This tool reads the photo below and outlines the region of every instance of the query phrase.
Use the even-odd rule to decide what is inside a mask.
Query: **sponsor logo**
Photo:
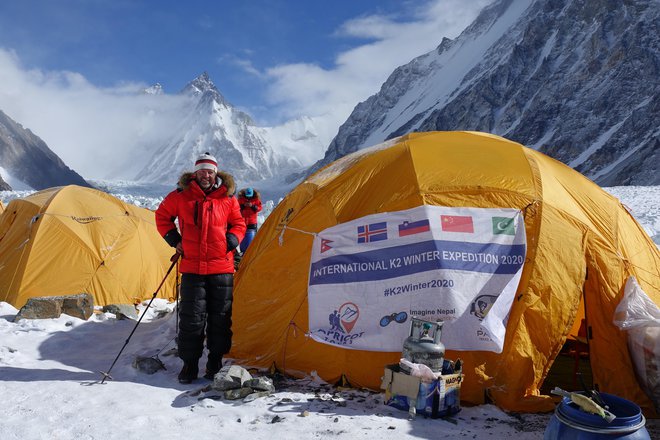
[[[392,321],[400,324],[405,323],[409,315],[404,311],[397,313],[396,312],[389,315],[384,316],[381,318],[379,323],[381,327],[385,327],[389,325]]]
[[[280,228],[286,225],[289,221],[291,216],[294,211],[294,208],[289,208],[285,214],[280,221],[278,225]]]
[[[341,305],[339,308],[329,315],[330,331],[340,331],[344,333],[350,333],[355,325],[359,317],[359,307],[353,303],[348,302]]]
[[[484,319],[494,303],[497,300],[498,296],[494,295],[480,295],[472,302],[471,307],[470,313],[475,315],[480,320]]]
[[[339,309],[340,320],[342,328],[344,329],[346,333],[351,333],[359,317],[359,308],[353,303],[348,302],[341,305]]]
[[[359,226],[357,228],[357,243],[364,243],[387,240],[387,222],[380,222],[378,223],[370,224]]]
[[[92,216],[88,217],[81,217],[71,216],[71,219],[77,222],[82,224],[86,224],[94,222],[103,219],[100,217],[96,217]]]
[[[326,329],[320,328],[314,333],[326,342],[338,345],[352,345],[354,341],[363,337],[364,332],[351,333],[359,317],[359,307],[353,303],[348,302],[343,304],[329,315],[330,329]]]
[[[334,242],[331,240],[321,238],[321,247],[320,252],[323,253],[333,248],[329,244]]]
[[[492,217],[492,229],[494,235],[502,235],[500,234],[509,235],[515,235],[515,227],[514,218],[502,217]]]
[[[441,215],[441,227],[443,231],[451,232],[474,233],[474,229],[473,220],[471,216],[463,216],[445,215]]]
[[[398,229],[399,237],[407,236],[417,234],[428,231],[430,231],[430,224],[428,219],[412,222],[405,221],[398,225]]]
[[[462,375],[460,374],[457,375],[448,377],[445,380],[445,385],[449,385],[460,384],[462,381]]]
[[[476,336],[478,340],[488,342],[492,342],[492,338],[490,336],[488,332],[482,329],[480,329],[476,331]]]

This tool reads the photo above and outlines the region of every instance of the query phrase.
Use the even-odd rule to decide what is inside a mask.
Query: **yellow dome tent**
[[[124,202],[106,193],[93,189],[72,185],[42,190],[24,198],[11,200],[0,218],[0,300],[21,308],[30,297],[53,296],[88,293],[93,296],[95,305],[131,304],[137,300],[151,298],[170,265],[169,259],[173,252],[156,230],[153,212]],[[159,297],[173,297],[175,276],[172,272],[159,292]]]
[[[502,352],[474,350],[447,350],[446,358],[464,360],[461,400],[479,405],[489,398],[502,408],[515,411],[547,411],[555,408],[552,398],[539,390],[572,328],[578,328],[581,301],[585,302],[593,380],[600,390],[627,398],[649,411],[653,406],[636,381],[624,331],[613,325],[613,315],[629,276],[633,275],[654,303],[660,304],[659,250],[619,201],[573,169],[534,150],[493,135],[470,132],[412,133],[343,157],[308,178],[288,194],[266,220],[243,259],[235,281],[234,324],[234,344],[230,355],[242,364],[265,368],[273,366],[296,377],[314,372],[332,384],[344,376],[352,385],[378,389],[385,365],[399,362],[402,353],[348,349],[319,342],[310,336],[309,284],[312,246],[320,232],[363,217],[417,208],[434,209],[514,208],[523,216],[527,247],[520,279],[510,306]],[[371,302],[379,298],[363,298],[357,291],[355,305]],[[360,315],[360,323],[368,319]]]

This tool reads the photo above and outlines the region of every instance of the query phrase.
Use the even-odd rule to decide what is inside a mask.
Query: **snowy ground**
[[[3,402],[0,412],[0,439],[69,439],[198,438],[303,439],[312,438],[343,439],[366,438],[388,439],[483,438],[501,439],[515,436],[517,440],[541,438],[552,414],[508,414],[491,405],[464,407],[457,415],[444,419],[408,419],[408,413],[383,405],[383,394],[368,391],[337,389],[311,377],[303,380],[279,378],[275,394],[246,402],[215,400],[213,394],[199,390],[211,382],[201,379],[191,385],[181,385],[175,380],[181,363],[172,353],[176,318],[173,304],[156,299],[111,372],[113,379],[101,384],[101,371],[107,371],[135,325],[135,321],[121,320],[111,313],[96,313],[87,321],[63,315],[56,319],[14,321],[17,310],[9,304],[0,302],[0,397]],[[618,187],[606,189],[625,203],[656,243],[660,243],[660,187]],[[107,188],[120,198],[147,208],[155,208],[163,194],[154,192],[139,193],[140,187]],[[167,368],[150,375],[139,371],[131,365],[139,357],[157,356]],[[646,421],[651,438],[660,438],[660,420]],[[3,202],[29,193],[0,193]]]
[[[230,440],[247,436],[251,439],[327,438],[332,439],[376,438],[380,439],[437,438],[440,432],[447,438],[501,438],[514,432],[519,439],[537,439],[544,430],[551,415],[509,415],[491,405],[466,408],[449,419],[408,419],[408,413],[383,405],[383,394],[360,390],[340,390],[313,379],[279,381],[277,393],[248,402],[213,400],[213,394],[198,390],[211,382],[201,378],[191,385],[180,385],[176,378],[181,362],[170,351],[175,330],[175,315],[171,313],[159,319],[142,321],[111,373],[113,380],[100,384],[101,371],[107,371],[136,323],[129,320],[117,320],[113,314],[96,314],[87,321],[63,315],[57,319],[12,321],[18,311],[6,303],[0,303],[0,387],[3,404],[0,410],[0,438],[5,439],[117,439],[146,438],[173,439],[191,435],[195,438],[211,438],[219,435]],[[139,371],[131,365],[138,356],[149,357],[159,353],[159,358],[167,368],[150,375]],[[163,300],[155,300],[147,316],[151,319],[158,312],[173,308]]]

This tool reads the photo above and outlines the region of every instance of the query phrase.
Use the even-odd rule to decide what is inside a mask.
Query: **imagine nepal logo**
[[[350,302],[348,302],[341,305],[338,309],[333,311],[329,316],[329,322],[331,326],[330,331],[340,331],[344,333],[351,333],[359,317],[359,310],[358,306]]]

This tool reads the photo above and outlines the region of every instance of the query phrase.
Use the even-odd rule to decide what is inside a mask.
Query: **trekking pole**
[[[178,349],[178,342],[179,320],[179,315],[180,309],[179,305],[180,283],[178,266],[178,262],[177,264],[177,268],[176,279],[175,289],[176,319],[175,326],[176,324],[175,337],[176,343]]]
[[[100,383],[103,384],[107,378],[114,379],[109,374],[125,348],[128,344],[132,336],[136,330],[142,319],[145,315],[151,304],[156,297],[159,291],[165,282],[167,278],[177,262],[180,255],[177,251],[170,259],[172,262],[163,279],[153,294],[151,299],[147,305],[144,311],[136,323],[136,324],[126,340],[123,346],[112,363],[110,367],[107,372],[101,371],[99,372],[104,376]]]

